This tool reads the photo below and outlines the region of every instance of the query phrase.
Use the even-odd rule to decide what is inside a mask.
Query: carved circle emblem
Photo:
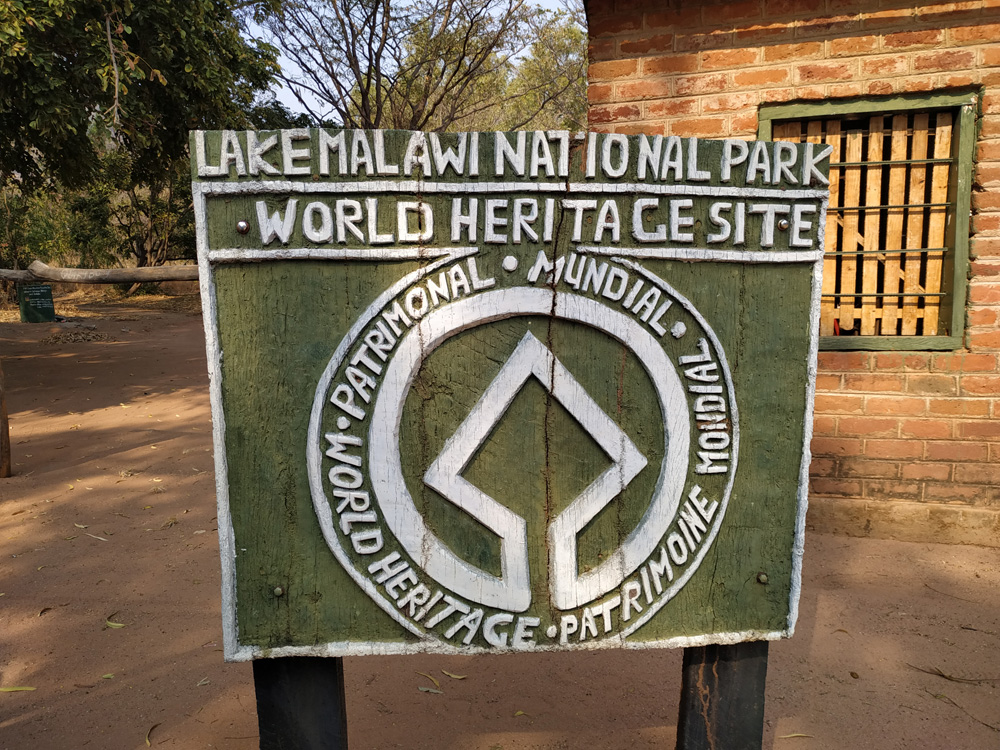
[[[481,278],[474,259],[446,258],[410,275],[383,293],[360,317],[338,347],[318,384],[308,434],[308,467],[315,511],[327,544],[352,578],[385,612],[413,634],[442,648],[532,649],[585,647],[610,639],[622,639],[645,625],[691,578],[710,549],[723,521],[737,463],[739,433],[735,396],[725,356],[713,331],[694,306],[660,279],[629,261],[605,260],[600,283],[574,285],[556,279]],[[609,339],[635,362],[650,395],[645,411],[660,432],[642,436],[593,391],[593,374],[563,362],[564,356],[526,323],[474,394],[428,454],[416,457],[403,445],[404,415],[423,365],[466,333],[508,321],[546,320],[587,329]],[[601,456],[603,470],[582,480],[572,496],[535,530],[499,490],[477,485],[469,472],[528,383],[541,386],[543,397],[561,408]],[[577,543],[603,515],[610,515],[634,481],[644,489],[638,521],[620,533],[616,548],[588,561]],[[426,518],[418,493],[428,493],[497,547],[495,567],[483,566]],[[502,270],[512,275],[518,265],[504,262]],[[466,356],[460,367],[478,367]]]

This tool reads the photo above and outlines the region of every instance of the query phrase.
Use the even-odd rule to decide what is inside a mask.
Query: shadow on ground
[[[0,750],[30,748],[136,748],[153,747],[253,749],[257,735],[250,667],[222,663],[218,549],[207,383],[201,322],[188,314],[114,309],[114,316],[88,318],[89,329],[0,323],[0,350],[7,379],[16,476],[0,483],[0,687],[35,687],[34,691],[0,693]],[[795,638],[771,645],[764,747],[810,750],[849,748],[971,750],[1000,746],[1000,648],[1000,571],[995,550],[811,535],[807,539],[801,616]],[[351,746],[354,750],[401,748],[452,750],[674,747],[682,654],[676,651],[606,651],[590,653],[460,657],[427,656],[354,658],[346,660]],[[442,694],[419,691],[432,683],[422,673],[436,676]],[[59,338],[71,330],[90,331],[90,340]]]

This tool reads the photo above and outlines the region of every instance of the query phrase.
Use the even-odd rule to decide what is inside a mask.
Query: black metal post
[[[341,657],[285,657],[255,660],[253,666],[261,750],[348,750],[343,664]]]
[[[758,641],[727,645],[715,645],[684,649],[683,674],[676,750],[760,750],[762,744],[768,641]]]

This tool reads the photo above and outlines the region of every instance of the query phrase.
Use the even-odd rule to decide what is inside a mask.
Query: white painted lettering
[[[631,619],[633,609],[636,613],[640,613],[644,610],[638,600],[642,593],[640,584],[635,581],[626,581],[621,590],[622,604],[621,619],[626,622]]]
[[[400,242],[429,242],[433,237],[433,213],[430,205],[422,202],[398,201],[397,206],[397,235]],[[409,214],[417,214],[417,228],[414,232],[409,229]]]
[[[533,131],[532,136],[531,156],[529,170],[529,176],[537,179],[540,169],[544,169],[547,177],[555,177],[555,169],[551,152],[549,148],[547,137],[545,131]]]
[[[370,497],[368,491],[362,491],[342,490],[338,489],[333,491],[333,495],[341,499],[336,510],[338,514],[343,513],[349,506],[353,512],[359,513],[366,511],[370,506]]]
[[[723,146],[723,153],[720,171],[720,179],[724,182],[731,182],[732,168],[745,162],[749,155],[749,146],[746,141],[735,139],[725,139]]]
[[[498,211],[506,211],[508,206],[508,201],[504,199],[486,199],[486,212],[484,234],[484,242],[498,244],[503,244],[507,242],[507,237],[506,233],[499,233],[499,229],[507,226],[507,219],[496,215]]]
[[[580,242],[582,238],[583,211],[596,209],[597,205],[596,200],[576,199],[562,199],[562,207],[574,211],[573,228],[571,240],[574,242]]]
[[[687,151],[687,179],[691,181],[708,181],[711,177],[711,172],[708,170],[702,170],[698,168],[698,139],[690,136],[687,140],[688,153]]]
[[[514,199],[514,211],[512,233],[512,238],[514,243],[521,243],[522,232],[532,241],[537,242],[538,236],[531,225],[538,219],[538,204],[536,200],[532,199]]]
[[[264,154],[276,146],[279,138],[276,134],[267,137],[261,141],[257,139],[259,134],[255,131],[248,130],[246,132],[248,163],[248,170],[251,175],[257,175],[261,174],[274,175],[281,174],[278,169],[263,158]]]
[[[659,548],[660,555],[658,559],[651,559],[649,563],[649,570],[652,577],[652,583],[657,595],[661,595],[664,589],[663,582],[665,576],[668,583],[674,580],[673,572],[667,550],[662,544]]]
[[[605,200],[599,212],[595,228],[594,243],[600,243],[604,242],[604,234],[606,230],[611,230],[611,241],[617,244],[620,240],[620,221],[617,203],[613,200]]]
[[[673,180],[678,181],[683,180],[682,151],[681,139],[677,136],[668,136],[665,141],[666,144],[660,169],[659,179],[663,181],[667,179],[667,172],[673,171]]]
[[[424,176],[428,177],[432,174],[430,157],[427,146],[426,135],[421,132],[412,132],[404,156],[402,168],[404,175],[411,175],[414,168],[420,166]]]
[[[426,627],[430,628],[434,627],[456,612],[463,614],[467,614],[470,610],[469,606],[445,593],[443,597],[445,603],[444,607],[428,620]]]
[[[601,293],[604,297],[615,301],[619,300],[624,296],[628,283],[628,274],[619,268],[612,267],[608,275]],[[614,287],[617,283],[617,288]]]
[[[363,476],[355,467],[339,464],[329,470],[328,477],[331,484],[338,488],[345,489],[355,489],[361,486],[363,482]]]
[[[456,176],[461,176],[463,172],[463,166],[466,160],[467,140],[467,133],[461,133],[457,134],[457,150],[451,147],[442,150],[441,137],[438,133],[429,133],[432,156],[437,173],[441,177],[450,167]]]
[[[450,639],[460,632],[464,628],[467,632],[463,638],[462,642],[469,645],[478,630],[483,618],[483,609],[476,609],[461,618],[445,632],[445,637]]]
[[[731,236],[732,230],[732,226],[730,222],[720,214],[724,211],[729,212],[732,208],[732,203],[726,202],[715,202],[710,205],[709,210],[709,220],[714,226],[719,227],[719,232],[708,234],[707,242],[711,244],[723,242],[727,240]]]
[[[391,552],[389,555],[382,559],[369,565],[367,569],[374,576],[376,583],[381,584],[409,568],[409,564],[404,560],[402,560],[398,552]]]
[[[338,174],[343,175],[348,172],[345,131],[340,131],[333,135],[325,129],[319,129],[319,174],[325,176],[330,174],[330,154],[336,152],[338,159]]]
[[[480,277],[477,265],[476,258],[469,258],[467,264],[469,271],[469,277],[471,280],[473,290],[478,291],[490,288],[496,285],[496,281],[494,277],[489,277],[484,279]]]
[[[244,157],[237,133],[230,131],[224,131],[222,135],[220,162],[220,174],[224,175],[228,174],[230,165],[235,165],[237,175],[244,176],[247,172]]]
[[[291,236],[296,214],[297,199],[291,198],[286,201],[285,213],[283,217],[277,210],[268,217],[266,201],[260,200],[256,201],[256,211],[261,239],[261,243],[265,246],[271,243],[274,239],[278,239],[282,244],[288,244]]]
[[[385,137],[385,132],[381,130],[375,130],[374,135],[375,142],[374,147],[376,171],[381,175],[395,175],[399,173],[399,165],[388,164],[386,160]]]
[[[775,142],[774,147],[774,158],[772,180],[772,184],[779,184],[783,178],[790,184],[797,184],[797,180],[791,169],[796,163],[798,153],[795,144],[787,142]]]
[[[408,616],[415,619],[416,612],[416,608],[425,605],[430,597],[430,591],[425,584],[419,584],[408,590],[403,597],[397,599],[396,603],[398,608],[402,610],[405,606]]]
[[[765,183],[770,182],[771,178],[771,170],[769,157],[766,142],[758,141],[754,142],[750,157],[745,180],[746,184],[750,184],[756,180],[759,172]]]
[[[676,242],[694,242],[694,234],[691,232],[682,232],[681,229],[693,226],[695,221],[693,215],[686,213],[682,216],[681,211],[690,211],[693,206],[693,199],[675,199],[670,201],[670,211],[669,215],[670,231],[670,240]]]
[[[749,208],[749,214],[758,214],[763,216],[761,231],[760,242],[760,247],[772,247],[774,244],[774,238],[775,220],[776,214],[786,215],[790,213],[791,206],[787,204],[769,204],[751,204]]]
[[[468,211],[462,211],[463,199],[456,198],[452,200],[451,225],[451,242],[461,242],[461,235],[464,227],[469,242],[476,242],[478,218],[478,199],[474,198],[468,199]]]
[[[485,620],[483,627],[483,636],[487,643],[497,648],[506,648],[508,641],[508,631],[497,632],[498,627],[508,625],[514,621],[514,615],[503,612],[492,615]]]
[[[811,232],[813,225],[811,221],[805,221],[804,214],[814,214],[818,211],[815,206],[804,204],[795,204],[792,209],[792,218],[790,232],[789,245],[792,247],[802,247],[806,248],[814,246],[813,240],[807,236],[803,236],[804,231],[806,233]]]
[[[303,235],[310,241],[316,243],[327,243],[331,241],[333,234],[333,219],[331,211],[326,204],[319,202],[311,202],[306,206],[303,216]],[[319,219],[319,227],[316,224],[317,215]]]
[[[516,140],[516,149],[512,147],[504,133],[495,131],[495,167],[494,172],[495,176],[500,177],[505,175],[505,162],[511,166],[515,174],[524,177],[525,171],[526,131],[520,131],[515,134]]]
[[[350,455],[346,453],[346,446],[360,447],[364,444],[362,438],[356,436],[329,432],[324,436],[330,445],[325,452],[325,455],[335,461],[349,464],[355,466],[362,466],[362,457]]]
[[[352,175],[359,176],[361,168],[364,168],[366,175],[370,176],[377,173],[372,153],[365,131],[359,130],[352,131],[351,157],[350,170]]]
[[[688,560],[688,550],[683,538],[675,530],[668,535],[666,545],[670,558],[676,566],[681,566]]]
[[[521,650],[527,649],[535,645],[533,638],[533,628],[537,627],[540,623],[540,618],[534,617],[520,616],[516,623],[511,645],[514,649]]]
[[[283,175],[308,175],[311,171],[310,164],[295,165],[296,161],[311,159],[310,147],[297,148],[293,145],[295,141],[310,140],[310,133],[309,128],[281,129],[281,144],[283,160]]]
[[[365,413],[362,409],[354,405],[354,392],[348,385],[340,384],[334,390],[330,397],[330,402],[346,413],[358,419],[364,419]]]
[[[378,198],[366,198],[366,204],[369,244],[389,244],[394,241],[394,237],[393,233],[378,233]]]
[[[338,243],[347,243],[346,235],[348,230],[357,239],[364,243],[364,235],[359,225],[363,220],[363,213],[360,201],[352,199],[337,199],[335,206],[336,228],[337,239]]]
[[[638,242],[661,242],[666,240],[667,234],[666,224],[658,224],[653,232],[645,231],[643,223],[643,212],[651,209],[655,210],[659,208],[659,198],[639,198],[634,201],[633,208],[632,235]]]
[[[602,168],[605,174],[612,178],[620,178],[628,168],[629,156],[629,142],[627,136],[617,133],[605,134],[602,146]],[[617,164],[614,153],[617,149]]]
[[[820,162],[829,157],[833,150],[832,146],[824,144],[815,144],[806,142],[805,149],[801,172],[801,183],[804,187],[812,185],[814,180],[819,185],[829,185],[829,180],[816,167]]]
[[[659,165],[663,138],[659,135],[653,136],[651,146],[649,137],[642,134],[638,136],[639,150],[637,169],[637,176],[639,180],[645,180],[647,169],[650,171],[652,180],[658,179]]]

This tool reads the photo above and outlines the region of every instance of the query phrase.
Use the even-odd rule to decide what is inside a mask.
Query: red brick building
[[[1000,0],[919,3],[896,0],[753,0],[742,2],[660,0],[587,0],[590,40],[590,128],[605,131],[718,138],[810,140],[832,144],[831,208],[828,222],[811,484],[810,525],[821,529],[931,541],[961,541],[1000,546],[1000,44]]]

